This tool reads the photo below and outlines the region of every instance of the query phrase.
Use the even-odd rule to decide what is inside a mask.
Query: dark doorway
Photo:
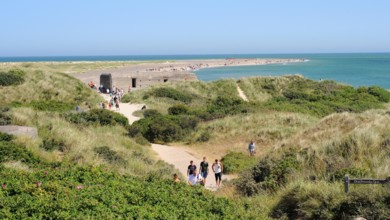
[[[169,81],[168,80],[166,77],[164,80],[164,83]]]
[[[132,88],[136,88],[136,84],[137,78],[132,78],[132,85],[131,83],[132,87]]]
[[[100,75],[100,85],[104,86],[103,87],[103,91],[104,89],[103,93],[104,91],[105,93],[108,88],[110,92],[111,90],[112,92],[112,78],[111,74],[104,73]]]

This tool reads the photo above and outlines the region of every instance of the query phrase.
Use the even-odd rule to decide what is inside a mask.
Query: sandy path
[[[135,116],[132,114],[136,111],[141,110],[141,108],[146,104],[136,104],[124,103],[120,103],[120,109],[118,112],[122,114],[129,119],[129,124],[131,124],[136,121],[140,118]],[[103,96],[105,100],[108,101],[110,100],[110,96],[106,94],[101,94],[102,98]],[[114,107],[113,105],[112,110],[116,111],[115,105]]]
[[[200,163],[202,160],[201,158],[197,158],[183,148],[181,147],[176,147],[165,145],[156,144],[152,144],[152,148],[157,154],[160,159],[172,165],[181,172],[185,178],[187,174],[187,168],[191,160],[193,160],[195,165],[199,168]],[[140,110],[145,104],[140,104],[120,103],[120,109],[118,112],[124,115],[128,118],[130,124],[139,119],[138,117],[131,115],[136,111]],[[209,165],[210,172],[206,182],[206,188],[213,191],[217,189],[213,173],[211,169],[212,161],[208,161]],[[232,176],[227,175],[223,175],[222,179],[223,181],[232,179]],[[101,94],[104,99],[108,101],[110,99],[109,95],[105,94]],[[113,107],[112,110],[115,111],[115,107]],[[187,181],[186,179],[181,181]]]
[[[186,178],[187,172],[187,168],[191,160],[192,160],[199,170],[200,163],[202,160],[201,158],[197,158],[181,147],[168,146],[166,145],[152,144],[152,148],[158,155],[160,159],[170,164],[174,165],[176,169],[178,169]],[[213,191],[217,190],[217,187],[215,181],[214,175],[211,167],[213,162],[208,160],[209,164],[209,172],[206,183],[206,188]],[[227,180],[233,179],[235,177],[228,175],[222,175],[222,183]]]
[[[239,95],[244,101],[248,102],[249,101],[247,97],[241,88],[237,85],[237,90],[239,94]]]

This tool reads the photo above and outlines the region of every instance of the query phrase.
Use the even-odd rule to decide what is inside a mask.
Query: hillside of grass
[[[129,128],[129,135],[142,135],[150,141],[155,142],[186,144],[201,156],[206,155],[210,158],[222,158],[228,173],[239,174],[239,178],[228,185],[218,193],[265,212],[269,218],[338,219],[347,219],[360,216],[370,219],[386,219],[390,216],[389,201],[389,186],[368,185],[362,186],[353,186],[353,192],[348,195],[343,193],[343,176],[348,175],[352,178],[373,178],[386,179],[389,175],[390,153],[388,137],[389,104],[390,92],[376,86],[355,88],[332,81],[315,81],[296,76],[268,77],[245,78],[238,81],[230,80],[221,80],[209,83],[197,82],[173,84],[165,84],[163,89],[159,86],[132,93],[126,99],[131,102],[144,102],[150,109],[144,112],[144,118]],[[249,140],[254,140],[259,148],[255,159],[248,156],[246,149]],[[248,97],[249,103],[240,100],[236,88],[238,84]],[[186,123],[181,118],[185,116],[193,119],[192,127],[185,127]],[[254,203],[266,200],[268,205]],[[366,190],[373,193],[367,195]]]
[[[176,219],[199,218],[203,219],[252,218],[256,213],[246,213],[244,207],[236,207],[235,201],[225,198],[218,198],[200,187],[190,187],[184,182],[176,184],[171,181],[172,173],[179,172],[165,162],[157,160],[148,143],[144,138],[132,138],[128,136],[127,119],[117,113],[96,108],[102,99],[98,94],[74,78],[60,72],[50,70],[51,67],[40,69],[42,64],[33,64],[6,65],[0,72],[0,92],[5,95],[1,101],[0,116],[1,125],[16,125],[36,127],[38,131],[38,139],[32,139],[26,136],[14,136],[0,133],[0,172],[2,188],[0,190],[0,219],[115,219],[119,218],[132,219]],[[76,113],[75,106],[80,106],[82,111]]]
[[[138,113],[144,118],[129,126],[125,117],[114,112],[98,109],[97,103],[103,99],[98,94],[76,79],[62,72],[84,71],[106,67],[99,64],[68,64],[22,63],[2,66],[0,70],[0,92],[5,95],[0,101],[0,125],[17,125],[37,127],[39,136],[36,140],[22,136],[13,136],[0,133],[0,173],[2,185],[0,192],[0,217],[4,219],[47,218],[74,219],[82,218],[97,219],[185,219],[190,218],[215,219],[351,219],[360,216],[370,219],[390,219],[390,185],[352,185],[348,195],[343,192],[343,176],[348,175],[352,178],[364,177],[385,179],[389,176],[390,168],[390,115],[389,92],[377,86],[356,88],[331,81],[314,81],[297,76],[244,78],[240,80],[220,80],[212,82],[191,82],[169,83],[135,91],[125,96],[122,101],[147,104],[147,109]],[[157,159],[150,147],[150,142],[187,146],[198,156],[206,155],[210,158],[221,158],[228,173],[238,176],[235,180],[226,183],[215,193],[196,187],[190,187],[183,183],[174,184],[170,179],[175,170],[169,165]],[[251,158],[246,151],[249,140],[254,140],[257,146],[257,155]],[[245,92],[250,102],[244,101],[238,96],[237,85]],[[81,106],[82,112],[75,112],[76,106]]]

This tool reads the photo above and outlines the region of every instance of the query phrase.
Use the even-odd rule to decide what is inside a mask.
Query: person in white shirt
[[[219,187],[221,183],[221,181],[223,170],[223,166],[221,162],[217,159],[216,159],[212,166],[212,169],[215,175],[216,183],[217,187]]]
[[[189,185],[193,186],[197,184],[198,182],[198,178],[196,169],[190,176],[189,174],[188,181]]]

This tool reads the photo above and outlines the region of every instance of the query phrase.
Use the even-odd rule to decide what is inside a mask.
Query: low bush
[[[274,218],[303,219],[353,219],[357,217],[363,217],[367,219],[389,219],[390,215],[390,207],[388,203],[390,196],[390,192],[386,189],[370,191],[364,189],[346,194],[341,191],[339,186],[324,184],[325,183],[309,184],[303,183],[288,190],[280,199],[279,203],[272,209],[270,216]]]
[[[24,146],[17,144],[13,142],[14,137],[11,135],[3,133],[0,132],[0,163],[6,162],[9,161],[20,161],[24,163],[31,164],[36,164],[41,161],[40,159]]]
[[[184,93],[172,88],[166,87],[162,87],[164,88],[158,88],[153,90],[152,92],[153,96],[158,97],[163,97],[170,98],[174,100],[186,103],[190,103],[192,100],[192,96],[189,94]]]
[[[96,167],[82,167],[69,164],[57,164],[38,168],[32,172],[26,172],[0,167],[0,175],[2,179],[2,188],[0,188],[1,205],[0,219],[131,219],[230,219],[236,219],[245,214],[240,208],[235,207],[234,203],[224,198],[218,198],[207,192],[201,187],[191,187],[183,183],[174,183],[170,180],[162,180],[157,177],[144,179],[119,174],[111,171],[102,166]]]
[[[390,191],[388,186],[386,191],[385,189],[378,191],[365,190],[361,190],[354,192],[349,193],[344,199],[333,211],[334,213],[334,219],[352,219],[358,217],[363,217],[367,219],[390,219]]]
[[[299,186],[295,186],[288,190],[280,199],[279,203],[275,206],[271,212],[270,216],[274,218],[282,218],[284,217],[290,219],[334,219],[334,214],[333,210],[336,208],[340,201],[343,196],[342,192],[336,189],[331,189],[328,185],[324,184],[310,185],[312,184],[300,184]]]
[[[0,141],[9,142],[14,139],[14,136],[9,134],[0,132]]]
[[[375,96],[379,101],[384,102],[389,102],[390,100],[390,93],[386,90],[380,87],[376,86],[375,86],[368,87],[368,91],[367,89],[368,94]]]
[[[172,115],[176,115],[187,114],[189,112],[189,108],[185,105],[181,104],[177,105],[175,105],[169,108],[168,109],[168,114]]]
[[[210,132],[204,131],[206,132],[202,132],[198,138],[195,140],[198,142],[206,142],[210,140],[211,136]]]
[[[7,107],[1,107],[0,110],[0,126],[2,125],[6,125],[11,124],[11,117],[7,115],[7,113],[9,110],[9,108]]]
[[[211,114],[214,118],[222,118],[226,116],[231,115],[242,113],[247,113],[248,111],[248,107],[246,103],[242,100],[237,98],[224,97],[220,96],[213,100],[207,107],[207,112]]]
[[[4,86],[19,85],[23,83],[24,81],[25,72],[21,70],[17,69],[16,69],[5,72],[0,72],[0,86]]]
[[[64,142],[65,141],[58,140],[52,139],[54,138],[47,138],[49,139],[44,139],[41,145],[41,148],[45,149],[47,151],[60,150],[58,151],[64,152],[68,150]]]
[[[94,150],[98,155],[99,156],[111,163],[121,164],[124,165],[126,164],[126,160],[121,157],[116,151],[112,150],[107,146],[102,146],[94,148]]]
[[[242,174],[236,185],[237,190],[243,195],[252,196],[261,192],[270,193],[274,192],[287,183],[289,175],[296,171],[300,169],[300,164],[297,159],[293,154],[287,153],[288,154],[281,155],[281,157],[277,159],[273,158],[266,158],[262,159],[259,163],[250,170]]]
[[[128,129],[128,135],[131,137],[136,137],[139,135],[141,135],[149,141],[153,143],[165,143],[169,142],[182,140],[192,132],[200,121],[195,116],[181,115],[163,115],[153,110],[149,110],[145,111],[144,118],[133,123]]]
[[[224,166],[224,173],[239,173],[249,169],[256,165],[256,158],[252,157],[249,155],[244,154],[240,152],[230,152],[224,156],[221,160]]]
[[[67,120],[73,123],[83,125],[89,125],[97,123],[103,126],[117,125],[118,124],[123,126],[127,126],[128,124],[128,119],[124,116],[118,113],[107,110],[101,109],[94,109],[92,110],[87,112],[75,113],[68,113],[63,115],[66,119]]]
[[[317,82],[303,78],[297,77],[290,80],[271,80],[266,78],[262,79],[253,79],[251,83],[256,84],[260,84],[259,90],[270,94],[272,98],[262,104],[260,109],[270,109],[280,111],[299,112],[321,117],[337,112],[362,112],[369,109],[376,108],[383,108],[383,103],[389,102],[390,98],[390,93],[384,89],[376,86],[368,87],[361,87],[356,89],[350,86],[342,85],[332,81],[325,81]]]

